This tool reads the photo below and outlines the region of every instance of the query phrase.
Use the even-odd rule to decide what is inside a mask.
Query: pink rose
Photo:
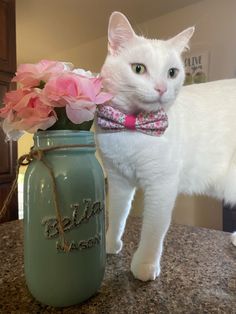
[[[40,129],[43,130],[50,128],[57,120],[56,107],[64,107],[69,120],[76,124],[79,124],[93,119],[96,110],[96,106],[105,103],[113,97],[110,94],[102,92],[102,78],[94,78],[90,72],[79,69],[72,70],[72,64],[47,60],[43,60],[36,64],[24,64],[19,66],[16,75],[13,80],[22,84],[22,88],[15,91],[8,92],[5,96],[4,101],[5,107],[0,110],[0,117],[4,119],[1,124],[9,139],[18,139],[23,130],[28,132],[33,133]]]
[[[45,97],[46,98],[50,101],[52,106],[57,107],[65,107],[68,101],[72,101],[75,100],[78,94],[78,76],[74,74],[70,73],[65,73],[65,74],[54,76],[47,82],[42,92]]]
[[[33,133],[40,129],[45,130],[53,125],[56,121],[56,115],[52,107],[48,105],[47,101],[38,93],[37,89],[32,92],[25,90],[18,89],[20,90],[12,91],[6,94],[4,99],[5,107],[0,110],[0,117],[4,118],[2,125],[2,127],[7,136],[8,139],[16,140],[22,135],[23,131]]]
[[[66,112],[67,116],[73,123],[77,124],[84,123],[82,122],[93,120],[94,118],[95,113],[96,109],[96,104],[90,103],[92,102],[80,101],[79,100],[76,102],[71,102],[66,105]]]
[[[33,87],[37,87],[41,81],[47,82],[48,80],[52,75],[70,71],[73,67],[74,66],[70,63],[66,63],[55,61],[45,60],[41,60],[39,63],[35,64],[23,64],[18,67],[16,74],[12,81],[21,83],[25,88]]]
[[[101,78],[92,78],[74,74],[75,73],[66,73],[59,76],[55,76],[50,79],[45,86],[43,93],[46,98],[51,102],[53,106],[66,106],[66,112],[68,117],[73,123],[78,124],[86,121],[93,120],[96,108],[96,105],[101,104],[111,99],[113,97],[107,93],[101,92],[102,85],[101,84]]]
[[[0,111],[0,117],[5,118],[8,116],[9,112],[13,110],[14,106],[21,101],[21,99],[25,97],[29,92],[28,90],[18,89],[19,90],[14,90],[6,93],[3,99],[3,103],[5,104],[5,107],[1,108]]]

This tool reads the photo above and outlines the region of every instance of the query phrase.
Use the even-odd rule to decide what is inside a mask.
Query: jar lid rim
[[[47,130],[43,131],[39,131],[34,134],[34,138],[39,137],[52,137],[50,136],[56,137],[60,137],[69,135],[73,137],[92,137],[94,136],[94,132],[93,131],[69,130]]]

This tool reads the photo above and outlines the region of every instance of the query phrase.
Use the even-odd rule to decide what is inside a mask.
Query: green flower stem
[[[88,131],[91,129],[93,122],[93,120],[82,122],[84,123],[79,124],[75,124],[71,122],[68,118],[66,114],[66,111],[64,107],[58,107],[54,109],[57,115],[58,119],[54,125],[47,129],[50,130],[83,130]]]

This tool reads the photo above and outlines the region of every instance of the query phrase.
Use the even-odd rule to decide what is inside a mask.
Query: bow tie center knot
[[[135,124],[136,120],[136,116],[134,115],[126,115],[124,124],[125,128],[132,130],[135,130],[136,126]]]

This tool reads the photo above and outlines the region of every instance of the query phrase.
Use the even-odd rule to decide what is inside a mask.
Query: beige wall
[[[210,52],[209,73],[209,80],[228,78],[236,77],[236,0],[205,0],[198,3],[173,12],[137,26],[136,29],[141,30],[145,36],[150,37],[167,38],[192,25],[196,25],[196,32],[192,40],[191,49],[195,51],[202,50],[206,50]],[[222,217],[221,203],[212,199],[205,197],[194,197],[180,196],[177,202],[173,217],[175,222],[221,229],[222,227]],[[77,66],[89,69],[96,72],[100,69],[105,57],[106,51],[106,37],[104,37],[69,50],[58,51],[58,55],[46,56],[53,59],[57,59],[71,61]],[[31,137],[27,136],[19,142],[19,153],[27,151],[32,144]],[[141,213],[142,195],[140,192],[135,201],[135,213]],[[34,60],[33,56],[24,56],[24,60]],[[22,42],[18,40],[18,46]],[[45,57],[42,51],[42,58]],[[17,57],[20,61],[20,56]]]
[[[221,203],[214,199],[210,198],[206,196],[191,196],[180,195],[177,199],[172,218],[173,222],[180,224],[184,224],[209,228],[217,229],[222,230],[222,214]],[[143,205],[143,195],[142,191],[138,191],[133,202],[131,214],[135,216],[139,216],[142,215]]]
[[[156,19],[149,21],[139,27],[151,37],[167,38],[190,26],[194,25],[196,28],[195,33],[191,41],[191,50],[210,51],[209,80],[214,80],[226,78],[231,78],[236,76],[236,0],[205,0],[193,5],[189,6]]]

